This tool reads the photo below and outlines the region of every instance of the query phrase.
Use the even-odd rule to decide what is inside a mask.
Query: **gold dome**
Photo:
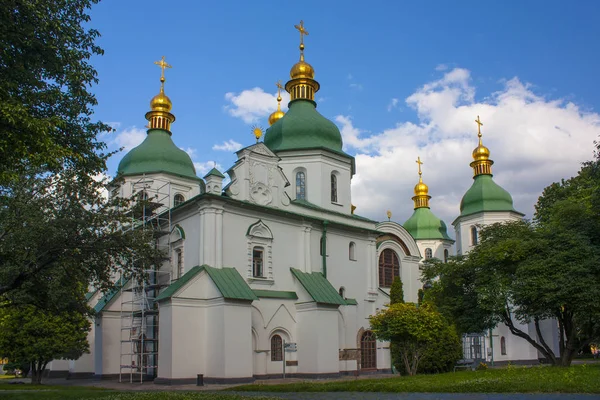
[[[304,61],[302,56],[302,59],[294,65],[290,71],[290,75],[291,79],[297,79],[301,78],[310,79],[314,79],[315,72],[313,67],[309,64]]]
[[[159,111],[170,112],[172,108],[172,103],[169,97],[165,95],[162,87],[160,93],[152,98],[150,105],[152,111]]]
[[[270,115],[268,119],[269,125],[272,125],[280,119],[285,115],[285,113],[279,109],[278,109]]]
[[[483,145],[480,141],[478,146],[474,149],[472,155],[474,160],[477,161],[481,161],[488,160],[490,155],[490,152],[488,148]]]
[[[414,190],[415,196],[427,196],[428,194],[428,186],[420,179],[418,184],[416,185],[415,186]]]

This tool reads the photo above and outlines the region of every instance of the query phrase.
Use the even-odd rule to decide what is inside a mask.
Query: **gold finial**
[[[480,118],[478,114],[476,121],[475,119],[476,124],[477,122],[478,128],[478,136],[481,142],[482,133],[481,135],[481,127],[483,124],[480,120]]]
[[[259,143],[259,141],[263,134],[263,131],[261,127],[257,126],[253,126],[252,128],[252,132],[256,139],[256,142]]]
[[[146,114],[146,119],[150,122],[149,129],[161,129],[170,131],[170,126],[175,120],[175,116],[170,112],[172,108],[172,103],[168,96],[166,96],[164,92],[165,74],[165,68],[172,68],[172,66],[165,61],[165,56],[162,56],[161,60],[153,62],[161,68],[161,86],[159,94],[153,97],[150,103],[151,111]]]
[[[161,85],[161,91],[164,91],[165,73],[165,69],[168,68],[172,68],[172,66],[165,61],[165,56],[162,56],[161,60],[153,62],[161,68],[161,79],[160,77]]]
[[[389,209],[386,213],[388,218],[388,221],[390,221],[392,216],[392,213]]]
[[[480,119],[479,114],[475,121],[478,126],[478,139],[479,137],[478,145],[473,151],[472,155],[474,160],[470,165],[474,171],[474,176],[483,175],[491,175],[491,168],[493,161],[489,159],[490,153],[489,149],[482,144],[482,138],[481,127],[483,124]]]
[[[421,165],[423,165],[423,163],[420,159],[420,156],[419,156],[416,162],[418,164],[418,168],[419,178],[420,182],[422,182],[422,174]]]
[[[309,35],[308,31],[304,28],[303,20],[301,20],[299,25],[294,25],[295,28],[299,31],[300,35],[300,45],[299,47],[301,52],[300,56],[300,60],[304,62],[304,55],[303,50],[304,52],[304,46],[303,39],[304,35]]]
[[[279,79],[276,83],[277,89],[278,87],[277,102],[278,102],[277,106],[277,110],[275,111],[269,116],[268,121],[270,126],[283,117],[285,114],[281,109],[281,103],[282,99],[281,94],[281,89],[283,89],[283,87],[280,80]]]
[[[414,202],[414,208],[416,209],[418,208],[429,207],[429,199],[432,197],[428,195],[428,186],[423,182],[422,177],[422,169],[421,167],[424,163],[420,159],[420,155],[415,162],[419,165],[418,166],[419,182],[417,184],[414,189],[415,196],[412,198]]]
[[[278,94],[277,99],[278,103],[278,107],[279,109],[279,104],[282,100],[281,93],[281,89],[282,91],[283,87],[281,83],[281,80],[279,80],[276,82],[276,86],[278,89]]]

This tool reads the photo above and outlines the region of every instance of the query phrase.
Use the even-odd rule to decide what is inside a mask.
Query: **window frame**
[[[185,202],[185,197],[184,195],[180,193],[176,193],[173,198],[173,203],[175,208],[176,207],[181,204]],[[178,201],[178,198],[180,198],[180,201]]]
[[[356,243],[352,241],[349,244],[349,260],[354,261],[356,261]]]
[[[504,336],[503,335],[500,339],[501,355],[507,355],[506,340]]]
[[[471,245],[474,246],[478,245],[478,231],[476,226],[471,226],[470,230],[471,240]]]
[[[400,276],[400,259],[396,251],[390,248],[385,248],[387,249],[383,249],[379,256],[378,263],[378,267],[379,287],[390,288],[393,282],[394,278]],[[386,262],[385,254],[389,254],[390,253],[392,254],[391,258],[391,262]],[[388,270],[391,270],[391,274],[389,282],[386,278]]]
[[[424,254],[425,252],[425,260],[428,260],[433,258],[433,250],[430,248],[426,248]]]
[[[270,344],[271,361],[277,362],[278,361],[283,361],[283,341],[282,337],[278,334],[275,334],[271,337]]]
[[[444,249],[444,263],[447,263],[448,261],[449,255],[449,251],[448,249]]]
[[[296,177],[295,175],[296,182],[295,180],[296,184],[295,190],[296,188],[295,198],[299,200],[306,200],[306,172],[303,170],[301,170],[296,172]]]
[[[264,246],[257,245],[252,248],[252,278],[265,278],[264,273],[264,262],[265,250]],[[257,261],[260,261],[259,267],[257,269]],[[256,257],[257,253],[260,254],[259,258]]]
[[[338,203],[337,176],[333,171],[330,175],[330,192],[331,202],[334,203]]]

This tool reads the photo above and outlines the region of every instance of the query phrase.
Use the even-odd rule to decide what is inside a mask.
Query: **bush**
[[[456,362],[462,358],[462,342],[453,325],[446,324],[443,329],[436,333],[435,341],[426,348],[426,351],[418,365],[417,374],[429,374],[446,372],[451,371]],[[390,349],[394,366],[400,374],[404,375],[408,374],[405,368],[398,348],[391,345]]]

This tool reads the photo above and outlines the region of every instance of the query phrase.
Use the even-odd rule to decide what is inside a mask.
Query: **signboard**
[[[297,352],[297,344],[295,343],[285,343],[284,348],[285,351],[288,352]]]

